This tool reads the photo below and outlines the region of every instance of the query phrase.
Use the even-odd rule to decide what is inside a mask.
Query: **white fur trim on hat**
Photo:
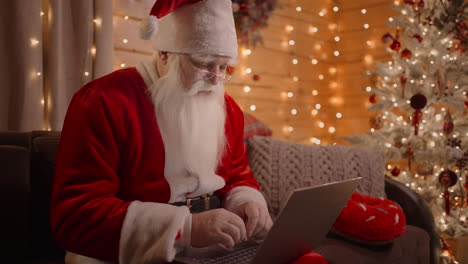
[[[205,0],[194,3],[181,6],[159,20],[160,26],[155,38],[155,46],[156,50],[179,53],[194,53],[225,56],[233,58],[237,58],[238,48],[237,39],[231,0]]]
[[[154,16],[150,15],[141,22],[140,27],[140,37],[145,40],[148,40],[153,38],[156,34],[159,28],[159,24],[158,19]]]

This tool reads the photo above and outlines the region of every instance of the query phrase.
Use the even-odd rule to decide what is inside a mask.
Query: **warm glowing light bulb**
[[[326,11],[327,10],[323,9],[319,12],[319,16],[323,17],[326,13]]]
[[[393,22],[394,21],[393,17],[389,17],[388,20],[389,22]]]
[[[43,105],[44,107],[45,102],[44,98],[42,99],[41,100],[41,105]]]
[[[364,14],[368,13],[367,12],[367,10],[365,9],[361,9],[361,13]]]
[[[321,74],[317,77],[321,80],[325,79],[324,78],[324,75]]]
[[[317,109],[313,109],[311,112],[312,117],[313,116],[316,116],[318,114],[318,110]]]
[[[336,118],[341,119],[342,118],[342,114],[338,112],[337,114],[336,112]]]
[[[294,76],[293,79],[294,82],[298,82],[299,81],[299,77],[298,76]]]
[[[338,51],[334,51],[334,56],[339,56],[340,54],[340,52]]]
[[[329,133],[335,133],[336,131],[337,130],[333,127],[329,127],[328,130]]]
[[[315,44],[314,46],[315,50],[319,50],[323,47],[319,44]]]
[[[291,98],[294,96],[294,93],[292,92],[288,92],[287,95],[290,99]]]
[[[318,32],[318,28],[314,26],[310,26],[309,29],[309,33],[314,33]]]
[[[334,39],[337,43],[338,42],[340,41],[340,37],[339,36],[335,36]]]
[[[339,11],[339,7],[335,6],[334,8],[333,6],[333,11],[336,12],[337,12]]]
[[[125,44],[127,44],[129,42],[128,39],[124,39],[121,41]]]
[[[315,107],[317,110],[321,109],[321,104],[316,104]]]
[[[249,49],[244,49],[243,51],[243,55],[250,55],[251,54],[251,50]]]
[[[86,76],[89,76],[89,72],[84,72],[85,77]]]
[[[251,91],[251,87],[247,86],[246,85],[243,89],[245,93],[249,93]]]
[[[329,73],[332,74],[336,74],[337,72],[337,68],[335,67],[330,67],[329,69]]]
[[[369,24],[365,24],[362,26],[366,29],[370,28],[369,27]]]
[[[123,17],[125,18],[123,19],[128,20],[129,18],[129,16],[127,15]]]
[[[299,5],[297,8],[296,6],[296,11],[299,12],[303,11],[302,10],[302,9]]]
[[[37,39],[33,38],[30,39],[31,45],[32,46],[36,46],[40,43]]]
[[[90,50],[90,51],[93,56],[96,55],[96,48],[94,45]]]
[[[37,72],[36,74],[39,78],[42,74],[41,72]]]
[[[252,69],[250,68],[246,68],[245,71],[245,73],[249,74],[252,73]]]
[[[296,65],[298,64],[298,60],[297,59],[293,59],[292,62],[295,66]]]
[[[290,40],[289,43],[290,47],[291,46],[295,45],[295,41],[294,40]]]
[[[313,90],[312,93],[312,95],[317,96],[318,95],[318,91],[317,90]]]
[[[44,16],[45,13],[42,11],[40,12],[40,16]]]
[[[335,30],[337,28],[337,24],[333,23],[331,24],[329,24],[328,27],[329,30]]]
[[[369,86],[367,86],[366,89],[367,92],[371,92],[372,90],[373,89]]]
[[[96,18],[92,21],[98,26],[100,26],[102,22],[103,21],[99,18]]]
[[[255,111],[256,110],[256,106],[255,105],[251,105],[250,108],[251,111]]]
[[[338,87],[338,83],[336,81],[332,81],[332,83],[331,81],[329,87],[333,89],[336,89]]]
[[[292,32],[294,29],[294,27],[290,25],[286,25],[286,27],[285,28],[287,32]]]
[[[320,121],[319,120],[318,125],[320,128],[324,128],[325,126],[324,122]]]
[[[124,63],[120,64],[121,69],[122,68],[125,68],[126,64]]]
[[[292,115],[297,115],[297,109],[292,109],[291,112]]]

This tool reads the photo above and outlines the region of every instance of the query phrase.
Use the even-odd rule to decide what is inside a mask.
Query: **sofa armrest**
[[[425,230],[430,235],[430,264],[439,264],[440,246],[440,238],[436,231],[434,219],[433,215],[426,203],[417,193],[398,182],[387,177],[385,180],[385,189],[388,199],[395,201],[401,206],[405,213],[408,225],[411,225],[419,227]]]
[[[28,256],[29,234],[29,204],[30,186],[29,182],[30,164],[30,155],[29,150],[23,147],[7,145],[0,145],[0,199],[2,202],[2,209],[3,215],[0,219],[0,226],[2,226],[2,240],[7,242],[2,246],[2,250],[7,254],[2,254],[2,260],[8,263],[26,263],[26,256]]]

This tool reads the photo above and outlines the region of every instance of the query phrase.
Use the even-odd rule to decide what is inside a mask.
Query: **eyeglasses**
[[[221,81],[230,81],[232,78],[232,74],[229,67],[226,68],[226,73],[222,74],[216,74],[206,69],[208,67],[201,65],[202,64],[196,62],[188,55],[186,55],[187,60],[188,59],[189,63],[200,78],[204,80],[211,80],[215,78]]]

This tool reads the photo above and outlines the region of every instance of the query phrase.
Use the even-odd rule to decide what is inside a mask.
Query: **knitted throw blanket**
[[[382,155],[344,146],[311,146],[287,142],[268,137],[257,136],[247,140],[248,159],[253,172],[269,205],[270,211],[275,217],[293,189],[359,177],[364,178],[356,190],[363,194],[376,197],[385,197],[384,186],[384,159]]]

